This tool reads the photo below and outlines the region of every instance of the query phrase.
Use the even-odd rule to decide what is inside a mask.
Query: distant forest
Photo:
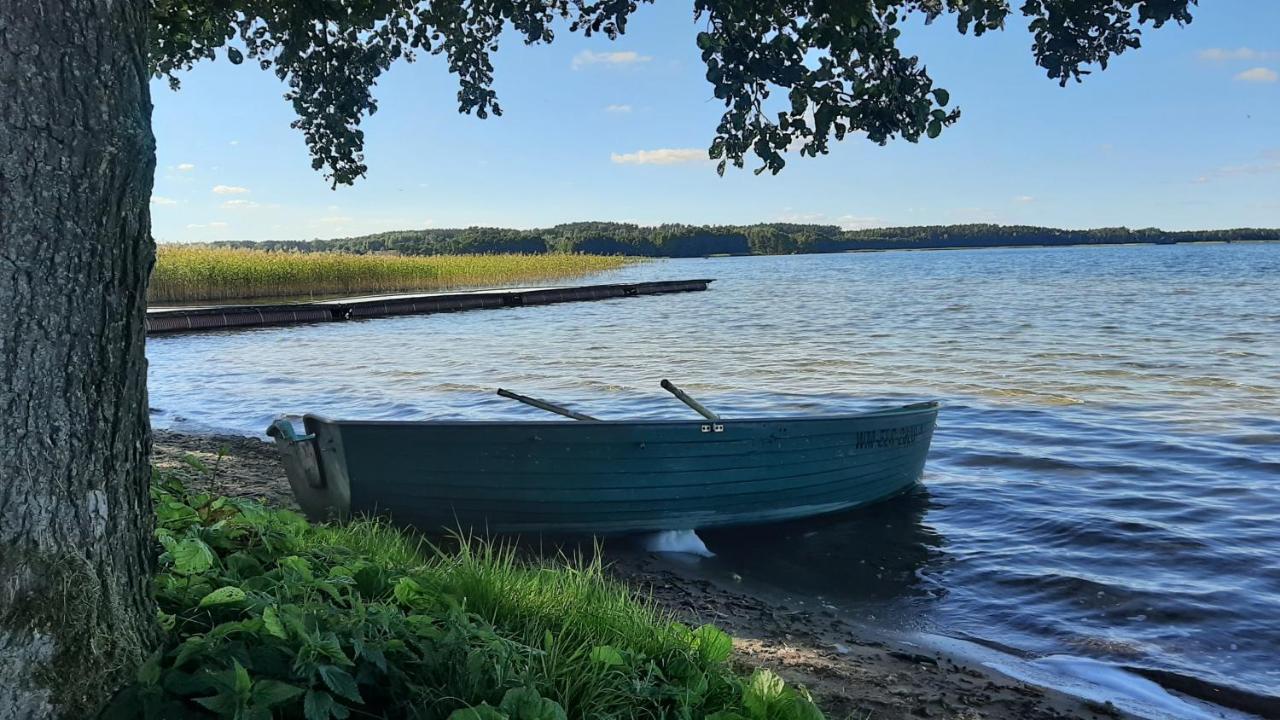
[[[1198,231],[1166,231],[1158,229],[1103,228],[1084,230],[1066,230],[1042,227],[981,224],[843,230],[833,225],[774,223],[739,226],[703,226],[672,224],[653,226],[604,222],[577,222],[544,229],[522,230],[480,227],[399,231],[339,239],[302,241],[226,241],[213,245],[302,252],[329,251],[361,254],[388,253],[411,255],[562,252],[655,257],[691,257],[722,255],[826,253],[868,250],[1081,245],[1140,243],[1165,244],[1203,242],[1279,241],[1280,229],[1237,229]]]

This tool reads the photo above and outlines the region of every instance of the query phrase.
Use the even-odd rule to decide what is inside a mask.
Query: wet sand
[[[910,718],[951,718],[957,720],[1043,720],[1061,718],[1115,718],[1128,717],[1113,706],[1094,703],[1011,679],[980,664],[958,656],[878,636],[874,630],[849,623],[830,611],[804,609],[681,573],[651,554],[629,547],[605,549],[612,574],[690,624],[713,623],[735,638],[735,661],[743,670],[767,666],[789,681],[805,686],[831,720],[904,720]],[[154,466],[182,475],[191,486],[230,496],[257,498],[282,507],[295,507],[283,470],[271,445],[246,437],[187,435],[157,430],[154,437]]]

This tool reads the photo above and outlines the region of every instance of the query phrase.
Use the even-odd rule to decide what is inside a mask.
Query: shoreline
[[[656,554],[624,541],[603,549],[609,574],[688,624],[712,623],[734,636],[735,662],[746,668],[767,667],[786,680],[806,687],[829,718],[904,720],[911,718],[955,718],[959,720],[1044,720],[1066,718],[1139,718],[1147,713],[1131,713],[1106,700],[1089,700],[1087,693],[1072,694],[1015,678],[1020,673],[997,670],[991,657],[967,651],[965,641],[929,642],[927,637],[901,637],[848,621],[826,608],[796,608],[789,601],[758,590],[733,587],[679,569]],[[159,430],[154,432],[153,465],[180,474],[189,485],[219,494],[261,499],[273,505],[297,509],[273,446],[259,438],[218,435],[197,435]],[[997,655],[1016,664],[1016,657]]]

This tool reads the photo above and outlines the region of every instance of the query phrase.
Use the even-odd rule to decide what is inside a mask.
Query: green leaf
[[[933,91],[933,94],[939,105],[945,106],[949,104],[950,97],[948,91],[944,89],[938,88]]]
[[[936,119],[930,121],[927,126],[927,134],[930,139],[938,138],[942,130],[942,124]]]
[[[198,607],[203,608],[212,606],[237,603],[242,601],[246,598],[246,594],[242,589],[232,586],[226,586],[215,590],[204,596],[199,602]]]
[[[272,635],[281,639],[288,639],[288,633],[280,619],[275,605],[265,607],[262,614],[263,625],[267,632]]]
[[[332,665],[322,665],[317,669],[326,686],[335,694],[350,701],[363,704],[363,699],[360,695],[356,681],[349,673],[342,669]]]
[[[393,595],[400,604],[410,607],[415,607],[426,598],[426,594],[422,586],[412,579],[407,577],[402,577],[396,584],[393,590]]]
[[[593,662],[610,667],[624,665],[624,660],[621,654],[611,646],[605,645],[595,647],[591,652],[590,657]]]
[[[193,468],[202,472],[208,472],[208,466],[197,456],[193,454],[187,453],[181,457],[182,462]]]
[[[268,707],[284,703],[304,694],[303,689],[287,683],[270,679],[263,679],[254,684],[251,696],[254,703],[258,705]]]
[[[158,609],[156,610],[157,621],[161,628],[167,632],[173,630],[176,624],[176,615],[164,612]]]
[[[425,638],[436,638],[443,634],[438,626],[437,628],[436,622],[433,617],[417,614],[405,616],[405,622],[414,633]]]
[[[304,703],[304,715],[307,720],[330,720],[335,703],[331,695],[323,691],[309,690],[305,692]]]
[[[743,705],[747,710],[751,718],[762,720],[770,717],[770,707],[782,694],[785,688],[783,681],[774,673],[766,669],[757,669],[752,675],[743,691],[742,700]]]
[[[234,696],[225,693],[221,693],[212,697],[196,698],[195,702],[220,715],[229,716],[233,715],[236,710],[236,702]]]
[[[235,660],[233,669],[234,681],[233,688],[237,695],[243,697],[248,696],[253,683],[248,671],[242,666],[238,660]]]
[[[139,684],[146,686],[154,686],[159,682],[161,675],[161,671],[160,662],[163,655],[163,650],[157,650],[149,656],[137,672],[137,680]]]
[[[177,573],[187,575],[202,573],[208,571],[214,564],[214,555],[212,551],[204,542],[197,538],[187,538],[176,544],[170,551],[173,559],[174,569]]]
[[[204,637],[197,635],[188,638],[179,646],[178,653],[173,663],[173,667],[180,667],[193,657],[204,651],[207,645],[207,642]]]
[[[508,691],[504,696],[499,706],[500,710],[513,720],[566,720],[566,716],[562,707],[554,701],[546,698],[542,698],[537,691],[531,688],[515,688]]]
[[[732,653],[733,645],[731,637],[712,625],[703,625],[692,632],[694,643],[702,657],[707,661],[713,663],[720,663],[726,661]]]
[[[507,715],[482,702],[479,706],[456,710],[449,715],[447,720],[509,720]]]

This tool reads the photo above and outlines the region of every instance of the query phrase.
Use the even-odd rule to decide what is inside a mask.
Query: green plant
[[[807,696],[763,670],[744,681],[728,667],[732,639],[711,625],[690,630],[604,576],[600,562],[568,558],[554,565],[521,560],[511,547],[458,536],[456,550],[444,551],[373,519],[340,526],[311,525],[298,515],[250,501],[190,493],[172,476],[153,483],[161,568],[155,586],[160,622],[169,637],[107,711],[111,718],[301,718],[307,720],[383,717],[453,720],[556,720],[572,718],[687,718],[811,720],[822,717]]]

